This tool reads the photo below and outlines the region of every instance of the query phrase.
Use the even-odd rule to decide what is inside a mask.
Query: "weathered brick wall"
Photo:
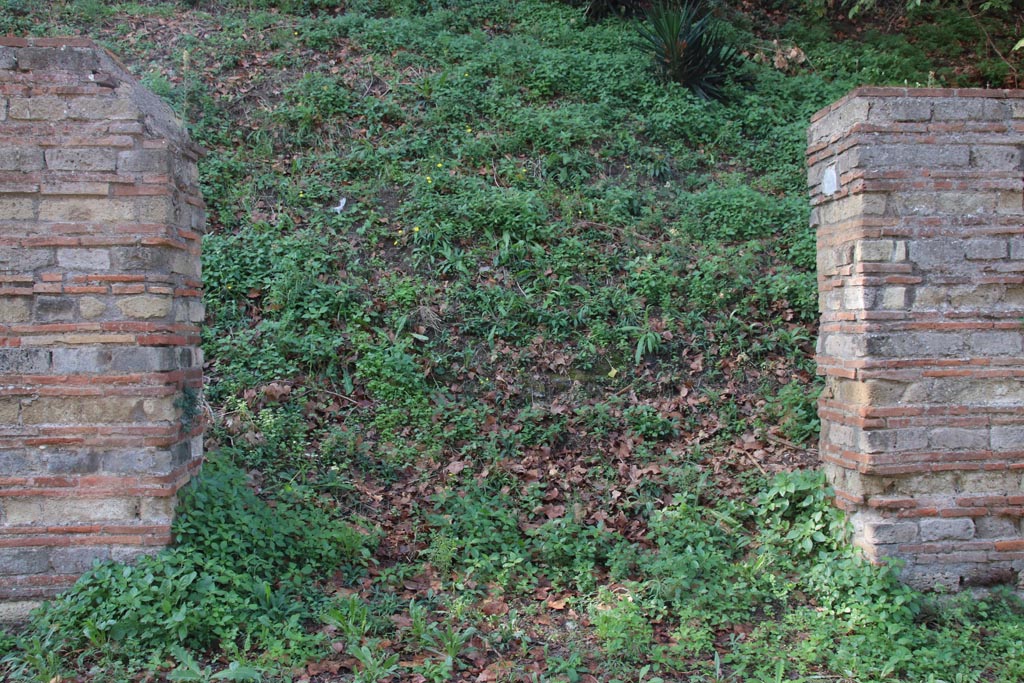
[[[97,559],[127,559],[167,543],[176,493],[200,462],[202,421],[196,413],[202,381],[198,325],[202,319],[199,253],[204,211],[197,184],[196,149],[179,129],[168,107],[141,86],[106,52],[85,39],[0,39],[0,601],[28,601],[49,596],[70,584]]]
[[[842,506],[851,513],[856,541],[871,558],[896,557],[905,559],[904,580],[920,587],[960,587],[1019,581],[1024,564],[1024,348],[1021,341],[1024,300],[1024,91],[879,89],[863,87],[814,117],[809,133],[809,181],[818,240],[818,270],[821,323],[817,363],[827,382],[818,407],[822,422],[821,455]]]

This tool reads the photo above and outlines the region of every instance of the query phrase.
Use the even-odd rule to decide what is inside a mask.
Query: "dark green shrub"
[[[688,88],[703,100],[724,100],[726,86],[729,81],[730,73],[740,60],[738,51],[733,47],[725,44],[718,26],[706,8],[698,2],[687,2],[681,5],[657,4],[647,12],[646,21],[638,30],[652,52],[661,75],[665,80],[676,82]]]
[[[585,16],[590,20],[599,20],[609,16],[633,17],[642,14],[650,4],[649,0],[590,0],[585,11]]]

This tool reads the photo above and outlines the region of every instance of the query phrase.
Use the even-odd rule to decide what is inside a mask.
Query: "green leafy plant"
[[[684,2],[683,4],[657,3],[647,12],[646,21],[638,27],[641,36],[653,54],[655,63],[663,79],[676,82],[688,88],[702,99],[719,100],[724,98],[731,73],[739,63],[739,54],[736,48],[726,44],[714,18],[702,2]]]

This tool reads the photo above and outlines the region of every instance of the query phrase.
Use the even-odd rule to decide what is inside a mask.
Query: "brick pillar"
[[[809,181],[818,246],[818,273],[821,322],[817,364],[827,383],[818,407],[822,420],[821,455],[841,506],[850,512],[858,544],[873,561],[889,556],[904,559],[903,580],[921,588],[949,588],[1017,582],[1024,567],[1024,488],[1024,348],[1021,343],[1024,305],[1024,91],[879,89],[862,87],[814,117],[809,133]]]
[[[197,468],[201,458],[201,359],[198,324],[202,321],[199,252],[205,213],[197,184],[196,149],[176,124],[169,107],[139,85],[109,53],[85,39],[0,39],[0,601],[30,601],[48,597],[71,583],[97,559],[128,559],[167,544],[177,491]]]

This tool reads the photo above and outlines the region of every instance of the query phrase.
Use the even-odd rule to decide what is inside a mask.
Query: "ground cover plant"
[[[210,220],[204,243],[206,395],[213,412],[204,473],[183,498],[174,547],[133,567],[103,564],[0,641],[3,677],[19,681],[718,681],[1020,681],[1024,607],[1011,595],[941,599],[901,587],[892,568],[866,566],[844,543],[847,531],[816,471],[814,235],[809,232],[803,161],[805,127],[810,114],[861,83],[1011,84],[1021,62],[1006,59],[1020,28],[996,10],[974,15],[949,5],[895,11],[851,24],[814,3],[707,6],[718,40],[741,56],[714,77],[722,96],[709,101],[661,70],[640,3],[564,3],[551,0],[201,0],[189,2],[0,2],[0,31],[54,35],[84,32],[108,46],[173,107],[208,154],[200,169]]]

